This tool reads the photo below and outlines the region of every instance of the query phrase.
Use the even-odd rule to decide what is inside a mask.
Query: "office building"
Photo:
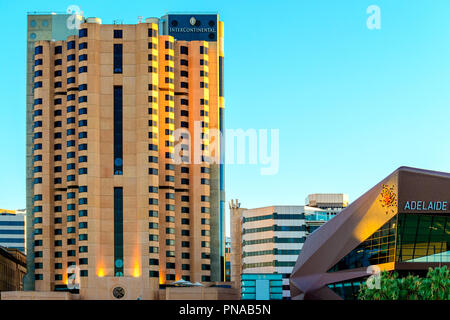
[[[450,266],[450,255],[449,246],[450,238],[449,227],[450,199],[448,191],[450,187],[450,174],[446,173],[405,167],[400,167],[352,203],[338,215],[315,231],[305,242],[290,278],[292,299],[356,299],[361,285],[375,270],[386,271],[396,271],[402,276],[409,274],[425,276],[429,267]]]
[[[232,242],[235,242],[232,246],[232,277],[234,272],[242,275],[247,274],[278,274],[282,275],[283,290],[282,295],[283,299],[290,299],[289,278],[298,256],[307,237],[327,221],[334,217],[338,212],[337,208],[344,208],[349,200],[344,201],[342,196],[333,200],[333,209],[305,206],[274,206],[252,209],[242,209],[237,200],[230,203],[230,209],[232,216]],[[241,291],[244,295],[247,289],[241,277]],[[242,252],[240,257],[233,255],[233,248]],[[237,260],[239,265],[234,264],[233,257]]]
[[[32,276],[36,292],[70,291],[79,294],[80,299],[158,299],[159,285],[182,279],[194,282],[223,281],[225,248],[224,229],[224,187],[223,142],[224,114],[223,63],[223,25],[216,14],[170,14],[160,18],[150,18],[135,24],[102,24],[100,18],[86,18],[75,34],[54,41],[44,39],[34,42],[32,124],[32,185],[34,249]]]
[[[16,249],[22,251],[25,255],[26,249],[26,210],[10,210],[0,209],[0,246],[12,249]]]
[[[26,272],[26,257],[23,252],[17,249],[12,249],[0,246],[0,292],[11,291],[19,291],[23,290],[23,278]]]

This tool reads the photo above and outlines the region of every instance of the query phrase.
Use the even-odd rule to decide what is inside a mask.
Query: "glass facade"
[[[396,260],[398,262],[438,262],[436,263],[450,262],[449,241],[450,243],[450,220],[447,216],[437,215],[407,214],[399,214],[398,219],[398,234]]]
[[[367,239],[343,258],[328,271],[330,272],[365,267],[378,264],[386,263],[394,261],[395,247],[395,237],[397,217],[394,217],[379,229]]]
[[[440,214],[413,214],[399,213],[358,246],[331,268],[328,272],[333,272],[350,269],[367,267],[371,265],[381,264],[391,262],[397,263],[402,262],[446,263],[450,262],[449,241],[450,243],[450,229],[449,218]],[[358,281],[335,283],[327,286],[344,299],[356,299],[361,285],[365,278]]]
[[[361,281],[343,282],[328,285],[328,287],[345,300],[356,300],[359,293],[359,292],[363,278]]]

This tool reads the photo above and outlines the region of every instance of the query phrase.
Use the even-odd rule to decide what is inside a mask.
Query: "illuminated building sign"
[[[448,202],[446,201],[406,201],[406,202],[403,209],[406,210],[427,211],[446,211],[448,208]]]
[[[217,41],[218,19],[217,14],[169,14],[163,18],[164,29],[167,34],[171,35],[177,40],[194,41],[198,40],[209,41]]]

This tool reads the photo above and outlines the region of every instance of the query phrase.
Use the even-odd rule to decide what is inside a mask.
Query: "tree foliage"
[[[411,275],[401,278],[399,277],[397,272],[390,272],[384,271],[379,274],[379,288],[369,288],[365,283],[361,286],[358,299],[363,300],[450,300],[450,270],[446,266],[438,268],[429,268],[428,272],[425,278],[421,278],[417,276]]]

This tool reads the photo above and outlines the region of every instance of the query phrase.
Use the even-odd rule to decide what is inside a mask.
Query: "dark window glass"
[[[122,73],[123,54],[122,53],[123,49],[123,45],[121,44],[114,44],[114,68],[113,66],[114,73]]]
[[[35,54],[42,54],[43,50],[43,47],[42,46],[38,46],[36,47],[35,48]]]
[[[123,31],[121,30],[114,30],[114,38],[122,38],[123,36]]]
[[[115,187],[114,190],[114,274],[116,277],[123,276],[124,269],[123,268],[123,189],[120,187]]]
[[[184,46],[180,46],[180,53],[183,54],[188,54],[188,47]]]
[[[87,66],[81,66],[83,67],[79,67],[79,73],[82,73],[87,72]]]
[[[79,32],[79,38],[86,37],[88,36],[88,29],[84,28],[86,29],[80,29]]]
[[[123,132],[123,116],[122,112],[123,102],[123,97],[122,86],[114,86],[114,175],[122,175],[123,171],[123,138],[122,136]]]

